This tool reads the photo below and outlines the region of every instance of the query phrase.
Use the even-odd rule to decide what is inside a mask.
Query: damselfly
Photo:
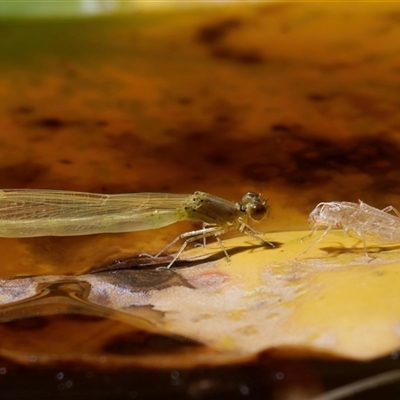
[[[168,268],[177,260],[189,242],[214,236],[218,241],[227,258],[229,257],[219,237],[223,234],[236,230],[243,234],[254,237],[274,247],[271,243],[265,241],[259,237],[257,232],[247,224],[249,218],[258,222],[268,214],[269,206],[260,194],[250,192],[244,195],[241,202],[232,202],[210,194],[198,191],[191,195],[187,194],[141,193],[107,195],[71,191],[19,189],[0,190],[0,237],[68,236],[137,231],[160,228],[181,221],[199,221],[203,223],[203,228],[181,234],[155,256],[159,256],[178,241],[182,239],[184,242],[167,267]]]

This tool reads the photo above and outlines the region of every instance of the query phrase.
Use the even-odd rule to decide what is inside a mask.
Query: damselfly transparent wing
[[[0,236],[7,237],[59,236],[82,235],[99,233],[137,231],[162,227],[185,219],[183,205],[190,195],[181,194],[141,193],[114,195],[108,195],[65,191],[43,190],[0,190]]]

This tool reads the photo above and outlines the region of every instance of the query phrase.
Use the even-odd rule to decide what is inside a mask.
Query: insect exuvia
[[[325,202],[319,203],[309,216],[309,223],[312,230],[310,236],[314,234],[317,229],[326,228],[320,238],[313,243],[301,254],[305,253],[319,242],[328,234],[330,230],[337,228],[343,229],[345,233],[352,231],[362,238],[363,243],[366,256],[368,256],[366,245],[366,235],[370,235],[381,241],[390,242],[400,240],[400,214],[394,207],[389,206],[381,210],[368,205],[360,200],[359,203],[332,201],[334,202]],[[393,211],[396,215],[390,214]]]
[[[229,257],[219,237],[223,234],[235,230],[258,239],[274,247],[271,243],[265,241],[257,236],[258,232],[247,224],[248,218],[259,222],[268,214],[269,208],[267,202],[258,194],[251,192],[244,195],[242,201],[235,203],[204,192],[197,191],[193,194],[134,193],[109,195],[55,190],[8,189],[0,191],[0,237],[71,236],[106,233],[129,232],[160,228],[181,221],[199,221],[203,223],[203,228],[181,234],[155,256],[159,256],[179,240],[184,240],[184,243],[166,268],[170,268],[181,254],[189,242],[213,236],[217,239],[229,261]]]

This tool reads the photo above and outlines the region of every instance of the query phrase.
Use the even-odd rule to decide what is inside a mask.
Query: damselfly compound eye
[[[266,201],[258,194],[253,192],[249,192],[244,195],[242,200],[243,208],[251,219],[258,221],[262,220],[267,214],[269,210],[269,207]]]
[[[260,221],[261,220],[267,215],[268,211],[268,209],[266,205],[264,204],[254,204],[249,207],[249,209],[248,213],[250,217],[251,218],[256,221]]]

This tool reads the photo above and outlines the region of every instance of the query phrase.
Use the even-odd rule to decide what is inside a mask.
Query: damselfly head
[[[253,192],[248,192],[243,196],[242,201],[242,207],[248,216],[255,221],[259,221],[263,219],[268,213],[270,208],[266,200],[261,197],[261,195]]]

